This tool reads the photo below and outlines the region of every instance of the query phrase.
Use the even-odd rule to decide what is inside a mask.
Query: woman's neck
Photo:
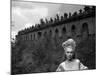
[[[69,59],[71,60],[66,60],[68,63],[69,61],[69,63],[74,61],[74,59]]]

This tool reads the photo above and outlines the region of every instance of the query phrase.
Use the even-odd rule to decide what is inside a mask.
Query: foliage
[[[55,72],[58,66],[63,60],[64,59],[63,56],[63,51],[64,53],[62,46],[61,48],[61,43],[67,39],[66,37],[65,39],[66,35],[63,37],[59,37],[61,38],[55,37],[53,38],[49,35],[45,35],[45,39],[40,40],[42,41],[36,42],[39,44],[35,44],[34,42],[30,45],[29,45],[26,43],[14,46],[16,47],[12,49],[12,74],[20,74],[18,73],[22,74],[29,73],[33,73],[50,72]],[[86,40],[82,40],[78,43],[78,47],[76,49],[77,53],[77,57],[80,59],[83,64],[89,67],[89,69],[94,69],[95,67],[95,39],[92,37],[91,37]]]

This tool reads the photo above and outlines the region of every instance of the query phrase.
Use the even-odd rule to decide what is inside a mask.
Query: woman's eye
[[[69,53],[71,52],[67,52],[65,53]]]

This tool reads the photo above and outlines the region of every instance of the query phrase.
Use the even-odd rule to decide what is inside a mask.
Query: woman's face
[[[65,50],[65,54],[68,60],[71,60],[73,58],[74,52],[73,48],[71,47],[65,47],[64,50]]]

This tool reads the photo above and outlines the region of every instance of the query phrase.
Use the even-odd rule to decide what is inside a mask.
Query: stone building
[[[87,5],[84,9],[84,10],[83,12],[80,8],[79,13],[75,12],[73,14],[69,13],[70,14],[64,13],[64,16],[58,17],[60,16],[56,15],[57,17],[53,19],[51,17],[49,22],[46,18],[46,21],[43,21],[43,19],[39,20],[41,21],[41,24],[36,24],[35,27],[33,26],[29,28],[27,28],[23,30],[19,31],[18,35],[16,36],[17,40],[25,42],[32,41],[32,42],[35,41],[33,42],[37,41],[36,42],[46,37],[45,36],[45,35],[49,35],[53,38],[57,36],[58,38],[62,37],[66,35],[66,39],[67,38],[71,37],[76,39],[77,40],[82,38],[86,39],[89,35],[92,36],[90,35],[95,35],[96,29],[95,31],[96,27],[96,22],[95,24],[96,20],[95,13],[95,9],[94,5],[93,7],[87,7]]]
[[[73,14],[69,13],[64,13],[64,15],[63,16],[59,16],[58,13],[54,19],[50,18],[50,20],[45,19],[45,22],[42,18],[40,21],[41,23],[26,29],[19,31],[17,37],[16,35],[17,45],[16,47],[18,51],[17,52],[18,56],[19,56],[20,53],[21,56],[16,58],[19,59],[18,63],[20,60],[20,65],[22,66],[24,64],[23,68],[25,65],[29,64],[26,68],[28,70],[24,70],[24,73],[37,72],[44,72],[55,71],[58,66],[63,60],[63,53],[62,42],[66,41],[68,38],[72,38],[76,41],[77,47],[76,45],[77,56],[81,61],[84,64],[90,69],[95,69],[96,64],[95,61],[95,55],[96,49],[95,49],[96,31],[96,7],[94,6],[88,7],[90,6],[85,6],[83,12],[80,8],[79,13],[75,12]],[[16,69],[16,68],[14,68],[17,74],[20,71]],[[32,65],[29,67],[30,63],[33,64],[33,67]],[[22,73],[23,69],[22,70],[21,68],[20,73]],[[29,68],[33,68],[34,70],[31,69],[31,71]],[[20,59],[18,58],[21,58],[21,60]],[[16,53],[16,50],[15,51]],[[14,59],[15,61],[15,58]]]

